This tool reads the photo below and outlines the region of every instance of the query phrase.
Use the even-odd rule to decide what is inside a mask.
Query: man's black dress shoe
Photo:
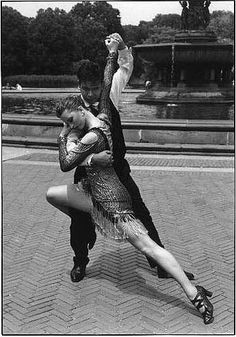
[[[168,279],[169,278],[173,278],[170,274],[163,269],[159,267],[157,267],[157,273],[159,278],[164,278]],[[184,271],[189,280],[193,280],[194,279],[194,275],[192,273],[185,271]]]
[[[72,270],[71,271],[70,275],[71,277],[71,281],[74,282],[79,282],[85,277],[86,273],[85,270],[86,272],[86,265],[84,266],[80,266],[75,264]]]

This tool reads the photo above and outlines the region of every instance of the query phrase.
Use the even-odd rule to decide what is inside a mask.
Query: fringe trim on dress
[[[94,208],[93,206],[92,218],[99,232],[104,236],[113,239],[117,241],[126,241],[127,238],[131,236],[138,236],[142,234],[147,234],[148,232],[140,221],[135,217],[133,212],[129,210],[125,211],[115,211],[114,213],[106,211],[99,201],[92,199]]]

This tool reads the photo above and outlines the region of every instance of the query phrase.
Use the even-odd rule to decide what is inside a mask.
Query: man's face
[[[94,103],[99,101],[101,93],[102,85],[101,81],[83,81],[79,83],[79,88],[84,99],[90,104],[94,104]]]

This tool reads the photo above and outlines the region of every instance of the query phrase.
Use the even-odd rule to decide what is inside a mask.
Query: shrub
[[[77,77],[74,75],[16,75],[12,76],[8,76],[3,78],[2,81],[2,85],[5,86],[8,82],[11,86],[15,86],[18,82],[22,87],[43,88],[72,88],[76,87],[78,83],[77,81]]]

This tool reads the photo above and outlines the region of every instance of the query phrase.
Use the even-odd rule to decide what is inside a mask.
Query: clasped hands
[[[113,33],[106,37],[105,42],[105,44],[109,52],[116,52],[118,50],[123,50],[126,46],[121,36],[117,33]]]

